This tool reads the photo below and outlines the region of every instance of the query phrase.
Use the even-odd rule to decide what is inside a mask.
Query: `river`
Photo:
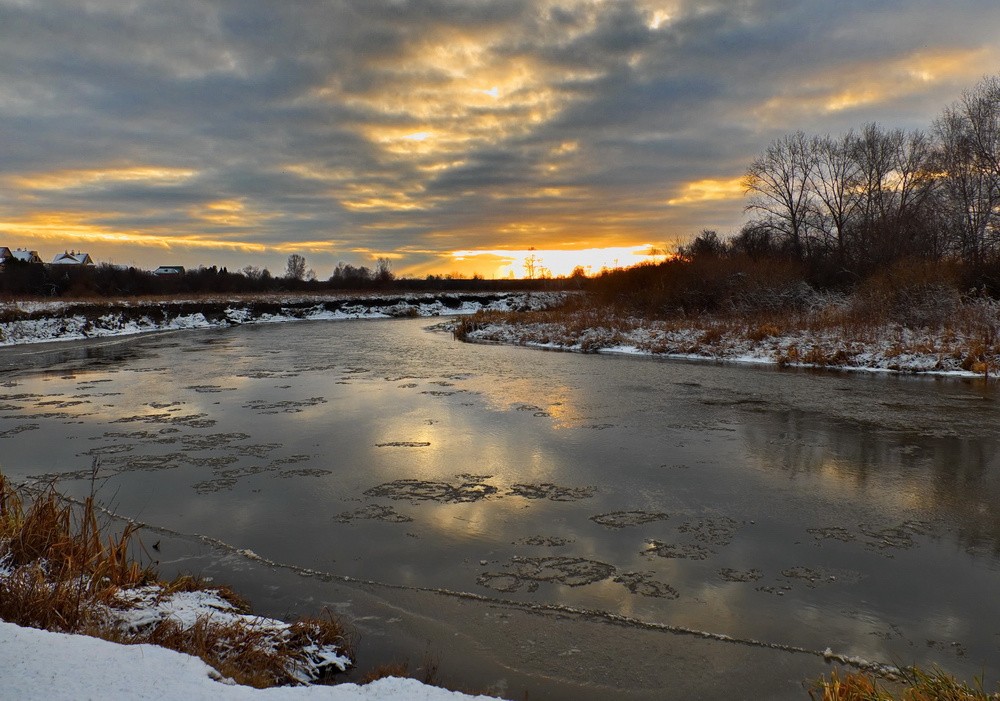
[[[59,491],[80,498],[94,488],[108,511],[144,522],[146,553],[166,576],[185,571],[235,586],[262,614],[291,615],[328,609],[353,625],[361,667],[406,659],[411,667],[434,666],[442,682],[517,699],[677,699],[732,697],[806,699],[803,684],[832,669],[823,652],[884,663],[936,665],[967,679],[985,674],[988,688],[1000,677],[1000,433],[996,386],[983,381],[799,371],[463,344],[416,320],[303,322],[160,334],[96,343],[49,344],[0,350],[0,470],[17,481],[56,478]]]

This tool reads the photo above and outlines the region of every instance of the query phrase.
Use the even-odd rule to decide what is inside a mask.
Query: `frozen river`
[[[356,626],[361,666],[408,658],[412,668],[433,661],[445,682],[515,698],[807,698],[801,683],[829,670],[823,651],[885,663],[937,665],[968,679],[984,673],[989,686],[1000,676],[1000,410],[995,386],[973,381],[802,372],[466,345],[426,328],[427,320],[294,323],[156,335],[99,344],[33,346],[0,350],[0,470],[16,480],[58,477],[59,491],[80,497],[89,491],[92,461],[99,458],[99,498],[109,509],[150,525],[143,539],[164,575],[188,571],[235,585],[265,614],[315,613],[326,606]]]

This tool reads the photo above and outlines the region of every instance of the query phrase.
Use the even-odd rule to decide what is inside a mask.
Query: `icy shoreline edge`
[[[530,292],[526,293],[441,293],[365,296],[334,295],[318,297],[277,297],[229,300],[220,299],[151,301],[137,300],[113,300],[90,302],[42,302],[20,301],[0,303],[0,347],[123,336],[170,330],[224,328],[236,325],[329,320],[406,318],[469,315],[479,311],[530,311],[549,308],[565,301],[565,293]]]
[[[642,326],[628,330],[590,327],[583,330],[569,330],[561,325],[492,322],[458,334],[465,342],[519,346],[541,350],[608,355],[622,355],[665,360],[762,366],[794,369],[953,379],[991,379],[995,374],[962,369],[960,359],[943,352],[900,351],[897,338],[910,335],[906,346],[938,347],[941,340],[932,332],[925,330],[918,332],[902,327],[886,328],[884,341],[851,341],[832,334],[792,333],[758,342],[735,330],[713,335],[715,340],[705,343],[705,328],[691,327],[668,331]],[[811,355],[823,358],[848,358],[848,362],[810,362],[802,358]],[[698,347],[698,352],[683,352],[678,349]]]

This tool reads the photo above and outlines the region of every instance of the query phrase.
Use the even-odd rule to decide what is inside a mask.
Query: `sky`
[[[739,181],[750,161],[776,137],[800,129],[812,134],[839,134],[873,120],[888,127],[927,128],[942,109],[1000,66],[1000,2],[986,0],[281,0],[0,0],[0,246],[31,248],[48,261],[65,250],[87,251],[97,261],[151,268],[161,265],[263,267],[282,275],[289,254],[302,255],[321,280],[340,262],[372,266],[378,257],[388,257],[396,274],[526,275],[526,258],[537,274],[628,265],[684,242],[705,228],[733,234],[743,221],[745,198]]]

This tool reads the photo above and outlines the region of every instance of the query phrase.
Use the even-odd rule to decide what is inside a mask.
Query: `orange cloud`
[[[727,179],[704,179],[687,183],[683,187],[679,196],[668,200],[667,204],[674,206],[693,204],[710,201],[741,199],[744,195],[744,188],[741,177]]]
[[[149,166],[128,166],[124,167],[93,168],[89,169],[69,169],[16,175],[6,178],[8,185],[17,189],[40,190],[60,190],[93,187],[111,183],[128,182],[144,182],[160,184],[179,184],[197,175],[197,171],[189,169]]]
[[[586,81],[600,77],[600,72],[575,70],[570,67],[559,69],[528,55],[516,56],[496,49],[510,40],[502,27],[482,27],[476,30],[439,29],[411,46],[404,57],[394,56],[392,61],[370,66],[378,72],[383,86],[376,92],[351,92],[336,78],[313,95],[377,117],[353,126],[364,138],[391,157],[406,160],[422,171],[445,170],[471,150],[526,135],[561,112],[575,97],[558,87],[572,80]]]
[[[274,216],[248,208],[243,198],[217,200],[191,208],[188,212],[193,219],[217,226],[237,228],[250,228],[258,226]]]
[[[67,242],[115,244],[122,246],[136,246],[167,249],[176,248],[188,248],[264,252],[274,248],[262,244],[207,237],[200,233],[187,233],[173,229],[168,233],[162,234],[127,229],[119,230],[92,223],[91,219],[109,219],[115,217],[114,213],[90,213],[86,215],[74,212],[51,212],[34,214],[21,218],[0,219],[0,231],[7,236],[19,240],[14,244],[34,248],[38,248],[38,241],[57,241],[61,249]]]
[[[945,49],[913,52],[888,61],[882,60],[877,63],[857,62],[852,65],[841,65],[792,87],[787,93],[770,99],[756,110],[757,116],[766,122],[785,123],[810,115],[827,114],[885,103],[925,91],[931,85],[945,82],[970,83],[980,76],[984,65],[995,65],[1000,59],[1000,51],[992,47],[981,47],[974,49]]]

